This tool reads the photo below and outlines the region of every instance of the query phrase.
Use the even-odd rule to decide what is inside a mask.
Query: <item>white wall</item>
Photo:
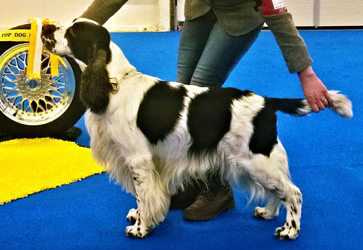
[[[363,25],[363,0],[320,0],[321,4],[321,8],[320,23],[321,26],[356,26]]]
[[[296,25],[301,26],[313,26],[314,21],[313,23],[314,18],[313,14],[314,4],[314,0],[292,0],[288,1],[288,9],[291,13],[293,16],[294,21]]]
[[[0,29],[3,29],[18,25],[26,22],[29,17],[46,17],[51,18],[63,23],[69,22],[80,15],[90,4],[93,0],[1,0]],[[109,21],[106,25],[111,31],[144,31],[169,30],[169,11],[168,0],[129,0]]]
[[[293,14],[296,25],[301,26],[359,26],[363,26],[363,0],[288,0],[289,11]],[[314,2],[317,8],[315,9],[317,15],[314,21]]]

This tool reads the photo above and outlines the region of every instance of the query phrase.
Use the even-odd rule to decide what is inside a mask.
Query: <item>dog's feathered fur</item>
[[[279,214],[280,203],[287,209],[285,225],[277,228],[275,233],[278,237],[292,239],[297,238],[300,228],[302,197],[300,190],[292,182],[289,175],[287,155],[283,146],[277,137],[276,120],[276,110],[299,116],[309,114],[312,110],[305,99],[283,99],[262,97],[250,91],[243,91],[231,88],[211,89],[177,83],[163,82],[156,78],[139,73],[127,60],[118,46],[112,43],[107,30],[93,21],[78,19],[63,34],[60,28],[55,30],[53,46],[49,48],[56,53],[72,55],[87,65],[82,75],[82,99],[89,109],[86,115],[86,121],[91,140],[91,147],[94,157],[106,168],[110,175],[137,198],[137,209],[131,209],[127,217],[136,221],[126,228],[126,234],[143,238],[151,229],[164,220],[169,207],[170,197],[183,187],[185,183],[194,178],[204,179],[209,172],[219,172],[223,179],[232,184],[247,187],[253,197],[262,195],[268,200],[266,206],[255,208],[255,215],[265,219],[270,219]],[[331,108],[343,116],[352,117],[352,108],[350,100],[337,92],[330,91]],[[113,88],[112,83],[118,86]]]

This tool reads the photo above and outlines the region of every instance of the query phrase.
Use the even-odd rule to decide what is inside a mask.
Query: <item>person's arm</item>
[[[327,89],[321,80],[317,76],[312,67],[312,60],[309,54],[305,43],[298,31],[293,21],[292,16],[286,9],[282,9],[282,10],[275,12],[262,11],[266,22],[272,32],[280,48],[284,58],[291,73],[298,73],[299,79],[304,92],[304,94],[313,110],[316,112],[328,106],[329,99]],[[263,0],[265,4],[272,1],[270,0]]]
[[[264,14],[265,21],[268,26],[272,32],[280,48],[289,70],[292,73],[300,72],[302,71],[312,64],[312,60],[309,54],[306,46],[304,41],[298,32],[292,18],[291,13],[285,12],[280,14],[268,16]]]
[[[128,0],[94,0],[90,6],[87,9],[80,17],[82,17],[90,19],[95,21],[102,25],[120,9],[127,1]]]

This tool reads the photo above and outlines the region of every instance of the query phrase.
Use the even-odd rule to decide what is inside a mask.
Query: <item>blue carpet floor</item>
[[[284,212],[276,220],[268,221],[255,220],[252,216],[253,206],[246,207],[245,197],[235,189],[237,207],[212,221],[195,223],[183,221],[181,211],[171,211],[166,220],[145,240],[136,240],[125,237],[123,232],[126,225],[125,216],[128,210],[135,205],[134,199],[121,191],[119,187],[111,183],[106,175],[93,176],[81,182],[37,194],[0,207],[0,250],[21,249],[104,249],[145,249],[149,250],[172,249],[211,249],[253,249],[354,250],[362,249],[363,243],[362,231],[363,223],[363,105],[361,101],[363,94],[362,88],[363,78],[363,31],[302,31],[314,60],[314,67],[321,78],[330,89],[339,89],[353,100],[355,116],[352,120],[344,120],[328,111],[302,118],[297,118],[279,114],[279,134],[289,154],[291,171],[294,181],[301,189],[304,195],[302,229],[300,237],[295,241],[278,241],[273,236],[274,228],[283,223]],[[233,72],[225,85],[245,89],[251,89],[260,94],[278,97],[302,97],[297,77],[288,73],[282,58],[270,32],[262,32],[254,46]],[[113,38],[123,49],[128,58],[140,71],[166,79],[175,80],[176,57],[179,33],[128,33],[126,34],[113,34]],[[78,142],[86,146],[90,143],[81,118],[78,124],[84,131]]]

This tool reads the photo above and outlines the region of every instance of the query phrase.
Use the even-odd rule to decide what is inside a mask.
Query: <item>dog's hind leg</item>
[[[280,202],[284,205],[287,211],[286,216],[286,220],[283,226],[277,228],[275,232],[276,236],[282,239],[296,239],[300,230],[300,225],[302,201],[302,196],[299,188],[294,185],[290,179],[289,175],[287,157],[286,153],[280,142],[275,145],[269,156],[258,154],[254,155],[250,161],[246,162],[243,167],[247,172],[250,179],[259,186],[262,186],[266,192],[273,195],[264,208],[256,208],[255,213],[261,217],[268,219],[278,214]]]
[[[278,173],[278,170],[271,170],[269,165],[265,166],[266,171],[254,171],[255,175],[249,175],[253,180],[263,186],[266,191],[274,194],[275,196],[269,200],[265,208],[261,208],[257,207],[254,212],[265,219],[270,219],[277,215],[278,213],[280,202],[284,205],[287,211],[286,216],[286,220],[283,226],[276,228],[275,235],[281,239],[296,239],[300,230],[300,224],[302,201],[302,196],[300,190],[291,181],[288,176],[283,173]]]
[[[268,201],[265,207],[256,207],[254,211],[254,215],[255,217],[267,220],[272,219],[277,216],[279,215],[279,213],[281,202],[280,198],[275,194],[270,194]]]
[[[275,233],[276,236],[281,239],[296,239],[300,231],[301,210],[302,206],[302,195],[298,187],[297,187],[290,181],[286,186],[285,190],[280,193],[282,202],[286,209],[286,220],[283,226],[276,228]]]
[[[125,233],[129,236],[133,236],[139,238],[143,238],[149,233],[151,229],[164,220],[170,204],[170,196],[166,193],[164,185],[161,181],[151,157],[152,156],[141,156],[129,157],[126,162],[132,174],[135,190],[135,194],[137,201],[137,209],[133,210],[130,210],[132,216],[135,221],[133,225],[127,226]]]

